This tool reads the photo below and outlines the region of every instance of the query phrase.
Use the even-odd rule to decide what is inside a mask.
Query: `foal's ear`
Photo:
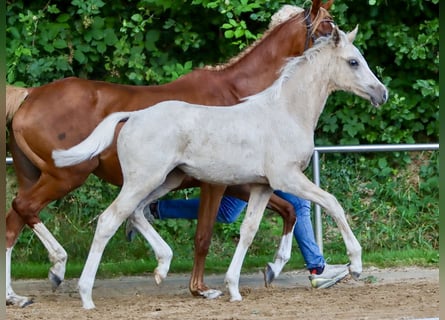
[[[347,32],[347,37],[351,44],[352,42],[353,44],[353,40],[354,41],[358,31],[358,25],[356,25],[355,29],[348,33]]]

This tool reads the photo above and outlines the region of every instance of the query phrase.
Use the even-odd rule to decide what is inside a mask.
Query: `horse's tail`
[[[29,89],[25,88],[8,85],[6,87],[6,122],[7,122],[11,121],[14,115],[28,95],[29,93]]]
[[[85,140],[67,150],[53,150],[52,157],[57,167],[63,167],[77,164],[90,159],[102,152],[105,149],[112,144],[114,137],[114,132],[118,123],[129,118],[132,112],[117,112],[111,114],[104,119]]]

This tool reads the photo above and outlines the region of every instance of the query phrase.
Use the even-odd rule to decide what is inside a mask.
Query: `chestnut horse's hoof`
[[[267,287],[269,287],[271,283],[272,283],[275,278],[275,274],[271,267],[270,267],[269,263],[268,263],[263,271],[264,279],[266,288]]]

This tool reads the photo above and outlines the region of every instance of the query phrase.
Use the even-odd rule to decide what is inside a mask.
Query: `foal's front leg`
[[[226,285],[229,290],[231,297],[230,301],[241,301],[242,299],[239,289],[239,279],[243,261],[248,249],[251,244],[256,233],[259,227],[260,222],[269,199],[273,191],[268,185],[252,185],[251,192],[247,209],[246,214],[240,229],[240,238],[234,255],[226,275],[225,280]]]
[[[297,196],[318,204],[323,207],[326,211],[335,221],[341,233],[347,250],[347,254],[351,262],[349,268],[351,275],[357,279],[360,275],[362,271],[362,261],[361,257],[362,249],[358,241],[352,231],[347,221],[344,210],[334,196],[318,187],[305,176],[302,172],[299,171],[294,174],[287,174],[282,181],[275,181],[270,183],[274,188],[297,195]],[[276,175],[282,178],[284,175]]]
[[[275,255],[274,262],[267,263],[264,272],[264,276],[265,286],[268,287],[281,272],[285,265],[290,260],[292,247],[293,231],[296,220],[296,215],[295,210],[292,204],[276,195],[277,194],[272,194],[269,200],[267,207],[276,212],[283,218],[283,232],[279,247]],[[248,201],[250,193],[250,186],[246,184],[242,185],[228,186],[225,194],[235,197],[245,201]]]

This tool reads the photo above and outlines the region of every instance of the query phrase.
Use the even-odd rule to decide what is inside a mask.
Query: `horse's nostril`
[[[385,103],[388,99],[388,93],[386,89],[383,94],[383,100]]]

